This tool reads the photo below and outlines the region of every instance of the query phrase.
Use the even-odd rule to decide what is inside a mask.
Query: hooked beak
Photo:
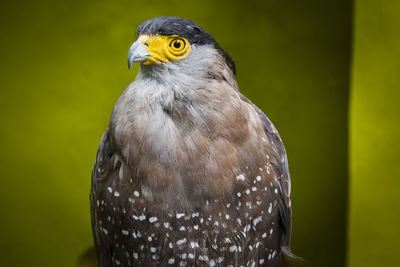
[[[128,68],[131,69],[132,63],[135,62],[143,62],[147,60],[149,58],[150,54],[147,49],[145,45],[143,44],[141,40],[138,39],[138,40],[134,42],[131,46],[129,50],[128,57]]]

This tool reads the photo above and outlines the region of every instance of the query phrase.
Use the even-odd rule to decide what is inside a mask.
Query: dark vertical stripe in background
[[[124,88],[134,79],[137,68],[132,72],[128,71],[126,59],[129,46],[135,39],[136,27],[146,19],[163,15],[174,15],[193,20],[211,33],[236,61],[238,73],[237,77],[241,90],[267,114],[278,128],[287,148],[293,184],[293,251],[305,259],[304,266],[327,267],[345,266],[348,247],[346,222],[350,221],[349,235],[350,247],[348,261],[350,267],[391,266],[398,250],[399,196],[396,191],[399,177],[399,110],[399,22],[400,8],[396,1],[357,1],[355,12],[355,43],[351,54],[353,12],[352,1],[343,0],[191,1],[163,0],[143,1],[81,1],[18,0],[0,2],[0,102],[0,146],[2,150],[0,157],[0,266],[75,266],[79,257],[92,245],[88,199],[91,169],[102,132],[106,128],[113,105]],[[351,206],[348,220],[348,190],[349,176],[348,163],[351,167]],[[350,125],[348,119],[350,84],[352,89]],[[348,160],[349,130],[351,155]],[[89,250],[85,259],[94,257]],[[349,70],[353,56],[353,69]]]
[[[351,1],[315,1],[267,1],[260,5],[252,4],[242,6],[236,15],[239,19],[235,23],[238,33],[236,38],[228,37],[229,42],[235,42],[232,52],[237,64],[239,85],[242,91],[260,107],[264,110],[276,125],[287,148],[292,179],[293,197],[293,227],[292,250],[305,259],[305,266],[329,266],[336,267],[345,265],[346,243],[346,224],[348,184],[347,149],[349,81],[351,38]]]

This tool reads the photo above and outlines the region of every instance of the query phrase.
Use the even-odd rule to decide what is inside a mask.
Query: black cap
[[[228,53],[226,52],[219,46],[211,35],[199,26],[193,22],[182,18],[169,16],[163,17],[157,17],[146,21],[142,23],[139,27],[137,31],[138,35],[142,34],[157,35],[176,35],[181,36],[187,39],[191,44],[196,45],[211,45],[215,47],[220,53],[224,58],[227,64],[232,70],[235,75],[236,70],[234,62]]]

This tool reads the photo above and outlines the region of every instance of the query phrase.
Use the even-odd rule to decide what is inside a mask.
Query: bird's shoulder
[[[288,246],[290,240],[291,230],[291,218],[292,214],[291,203],[291,180],[288,165],[288,160],[286,150],[282,140],[276,128],[269,118],[265,115],[263,111],[242,94],[240,94],[240,99],[251,106],[257,114],[262,123],[265,135],[267,136],[270,154],[269,159],[274,170],[278,178],[278,185],[281,203],[280,204],[280,215],[283,227],[285,228],[286,237],[283,243]]]

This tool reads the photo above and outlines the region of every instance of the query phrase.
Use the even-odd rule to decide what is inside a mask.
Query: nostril
[[[144,46],[148,47],[148,43],[147,42],[143,44],[146,45]]]

